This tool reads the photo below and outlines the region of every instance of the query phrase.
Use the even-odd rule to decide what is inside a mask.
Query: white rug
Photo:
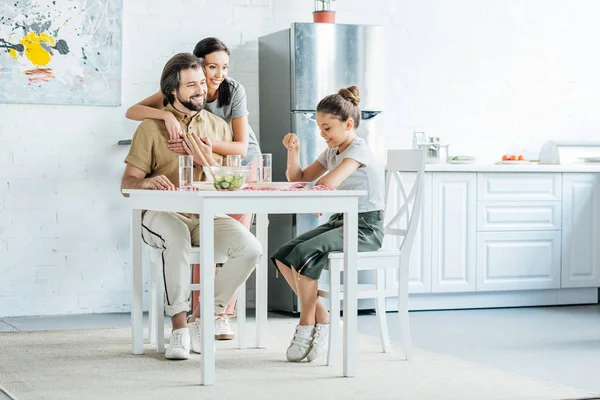
[[[573,399],[590,398],[592,394],[570,388],[507,373],[467,363],[451,358],[417,350],[413,361],[404,361],[401,347],[395,346],[395,353],[391,355],[379,353],[379,339],[359,334],[359,353],[358,376],[354,378],[340,378],[341,365],[331,368],[324,365],[325,359],[310,363],[291,364],[285,360],[285,350],[293,333],[295,320],[269,320],[269,349],[237,350],[235,341],[217,342],[217,385],[212,387],[199,386],[200,355],[193,355],[189,361],[167,361],[147,344],[145,356],[133,356],[130,352],[130,329],[110,329],[30,332],[9,332],[0,334],[0,385],[20,400],[57,399],[103,399],[172,399],[259,400],[388,399],[472,399],[482,400],[505,399]]]

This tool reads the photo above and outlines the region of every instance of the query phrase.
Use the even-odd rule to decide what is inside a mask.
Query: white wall
[[[128,214],[118,190],[127,148],[116,146],[117,140],[130,137],[137,124],[124,119],[125,107],[157,90],[162,64],[176,52],[191,51],[200,37],[217,36],[232,48],[232,75],[244,84],[249,96],[250,122],[259,133],[257,37],[289,27],[289,23],[311,21],[312,0],[150,0],[135,8],[130,1],[124,1],[123,108],[0,104],[0,317],[7,316],[129,311],[130,272],[128,250]],[[387,25],[389,54],[386,80],[389,86],[385,117],[390,147],[410,147],[412,131],[417,128],[452,144],[451,151],[475,155],[491,160],[505,151],[528,150],[535,154],[543,141],[550,139],[595,139],[600,121],[600,57],[596,49],[600,30],[595,22],[600,19],[600,2],[593,0],[418,0],[337,0],[337,22]]]

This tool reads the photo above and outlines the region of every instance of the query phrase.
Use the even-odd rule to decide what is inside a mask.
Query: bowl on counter
[[[239,190],[245,185],[246,179],[252,168],[245,166],[228,167],[226,166],[204,166],[203,169],[208,181],[212,183],[216,190]]]

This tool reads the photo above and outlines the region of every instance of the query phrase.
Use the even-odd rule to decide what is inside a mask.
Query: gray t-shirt
[[[359,198],[358,211],[361,212],[384,210],[384,166],[374,156],[364,139],[356,137],[342,153],[338,154],[338,148],[329,148],[320,154],[316,160],[329,171],[334,170],[344,159],[349,158],[358,162],[362,165],[340,184],[337,189],[340,190],[366,190],[368,194]]]
[[[205,109],[210,112],[224,119],[232,130],[232,120],[241,117],[248,116],[246,93],[244,87],[238,82],[229,77],[222,84],[229,84],[231,88],[231,100],[230,104],[219,107],[218,103],[218,99],[212,102],[205,103]],[[248,142],[248,149],[246,157],[242,160],[242,164],[245,165],[249,164],[252,160],[257,159],[261,153],[257,138],[249,124],[248,126],[249,135]]]

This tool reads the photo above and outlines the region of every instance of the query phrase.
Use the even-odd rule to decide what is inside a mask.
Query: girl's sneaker
[[[307,355],[311,349],[311,345],[313,340],[313,332],[315,328],[314,326],[305,326],[297,325],[293,338],[287,350],[286,355],[288,361],[293,362],[298,362],[304,359]]]
[[[311,348],[307,355],[307,361],[311,362],[327,352],[329,337],[329,324],[321,324],[317,323],[314,328],[313,337]]]

